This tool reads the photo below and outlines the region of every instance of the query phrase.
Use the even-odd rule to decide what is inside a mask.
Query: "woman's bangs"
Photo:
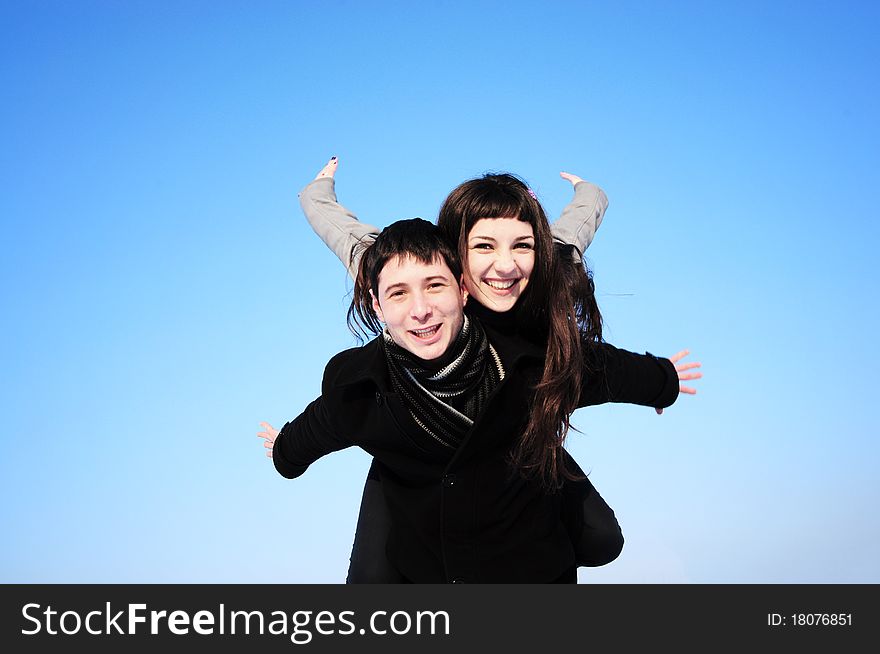
[[[481,219],[488,218],[514,217],[520,219],[521,204],[516,196],[504,192],[499,189],[494,189],[492,193],[482,193],[473,199],[471,209],[468,213],[469,221],[472,225]]]

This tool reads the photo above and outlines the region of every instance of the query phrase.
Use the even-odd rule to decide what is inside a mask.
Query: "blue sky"
[[[705,368],[697,397],[684,397],[661,417],[640,407],[606,406],[576,412],[570,448],[617,514],[628,542],[619,560],[601,569],[581,571],[581,582],[880,582],[876,420],[873,410],[878,326],[876,257],[880,138],[877,73],[880,8],[870,2],[699,2],[532,3],[506,2],[125,2],[4,2],[0,8],[0,106],[2,365],[1,582],[342,582],[369,458],[354,450],[327,457],[294,482],[276,475],[255,434],[262,419],[281,426],[318,394],[323,366],[333,354],[354,344],[344,325],[346,272],[307,227],[295,197],[330,155],[339,155],[338,198],[377,226],[415,215],[433,219],[443,198],[458,182],[492,169],[523,175],[553,217],[567,204],[571,189],[557,174],[564,169],[600,184],[611,198],[606,218],[589,252],[610,343],[666,356],[688,346]]]

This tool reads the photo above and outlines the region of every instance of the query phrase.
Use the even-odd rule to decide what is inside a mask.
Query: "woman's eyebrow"
[[[470,240],[474,240],[478,239],[487,241],[496,242],[496,239],[493,237],[476,234],[470,237]],[[524,235],[518,236],[513,239],[515,242],[525,240],[534,239],[534,236],[530,234],[526,234]]]

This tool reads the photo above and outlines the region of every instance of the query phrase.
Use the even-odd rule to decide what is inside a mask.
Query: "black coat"
[[[322,455],[355,445],[370,453],[378,464],[393,524],[387,547],[388,558],[408,580],[419,583],[466,582],[551,582],[574,566],[573,549],[561,517],[561,495],[544,493],[537,481],[523,479],[505,462],[508,452],[525,427],[532,393],[528,388],[540,377],[544,352],[523,340],[487,327],[487,335],[502,359],[506,374],[452,459],[448,453],[425,447],[425,439],[411,437],[419,431],[392,385],[380,339],[336,355],[325,368],[321,396],[282,429],[274,444],[273,459],[277,470],[287,478],[297,477]],[[672,405],[678,394],[678,376],[671,361],[648,354],[638,355],[603,343],[591,355],[592,367],[601,366],[604,374],[585,374],[580,407],[617,401],[661,408]]]

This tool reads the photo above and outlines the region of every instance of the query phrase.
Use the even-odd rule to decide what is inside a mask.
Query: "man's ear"
[[[459,281],[460,291],[462,299],[462,306],[466,305],[469,294],[467,290],[466,286],[464,282],[464,275],[462,275]]]
[[[372,307],[378,318],[380,322],[385,322],[384,316],[379,303],[371,288],[369,292],[372,300]]]

